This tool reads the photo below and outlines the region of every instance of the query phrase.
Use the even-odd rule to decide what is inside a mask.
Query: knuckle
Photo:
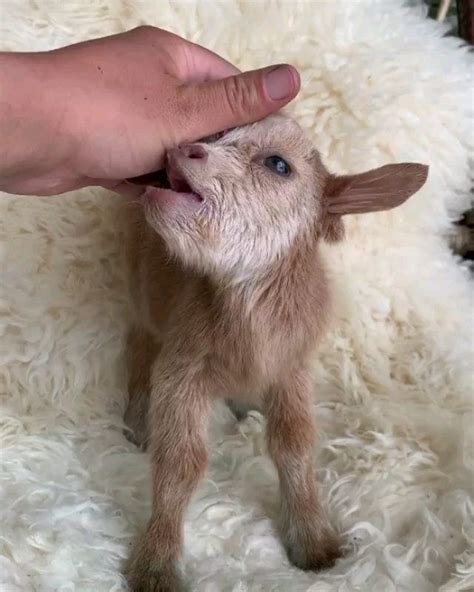
[[[245,117],[258,103],[258,93],[254,84],[251,84],[249,80],[245,80],[240,77],[233,77],[226,80],[224,86],[224,94],[225,100],[229,109],[236,117],[241,118]]]

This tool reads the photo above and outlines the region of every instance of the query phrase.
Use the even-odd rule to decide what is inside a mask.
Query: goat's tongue
[[[201,195],[197,194],[177,167],[171,162],[167,158],[166,170],[170,188],[177,193],[178,193],[192,197],[198,201],[202,201]]]
[[[178,175],[173,171],[168,171],[168,177],[170,188],[174,191],[180,193],[193,193],[192,189],[189,185],[186,180]]]
[[[136,185],[151,186],[161,189],[170,189],[175,192],[193,197],[196,201],[202,202],[201,196],[195,193],[189,184],[179,172],[173,167],[168,164],[166,168],[151,173],[128,179],[128,181]]]

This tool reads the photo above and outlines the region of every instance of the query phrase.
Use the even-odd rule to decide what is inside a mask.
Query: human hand
[[[1,54],[0,69],[6,80],[6,103],[11,112],[1,151],[6,152],[5,165],[0,172],[0,189],[14,193],[51,195],[90,185],[101,185],[121,192],[125,179],[154,171],[161,167],[166,150],[181,143],[193,141],[228,128],[255,121],[281,108],[297,94],[300,85],[298,73],[291,66],[271,67],[242,74],[232,65],[212,52],[168,32],[152,27],[140,27],[128,32],[36,54]]]

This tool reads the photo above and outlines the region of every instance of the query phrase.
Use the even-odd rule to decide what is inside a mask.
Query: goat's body
[[[140,208],[133,212],[130,264],[136,317],[129,341],[129,403],[126,420],[138,445],[149,442],[154,468],[154,512],[145,541],[147,546],[138,549],[129,579],[132,584],[148,577],[138,562],[148,557],[150,544],[161,557],[170,555],[170,560],[157,571],[157,582],[172,582],[159,590],[181,590],[176,565],[181,543],[181,523],[185,505],[206,466],[205,425],[209,398],[220,396],[261,408],[268,417],[270,452],[278,468],[282,485],[284,519],[283,534],[290,559],[304,569],[331,565],[338,555],[338,544],[317,499],[312,456],[315,435],[310,408],[310,383],[306,369],[307,357],[324,327],[329,302],[327,285],[315,244],[303,240],[297,243],[284,259],[277,261],[264,273],[248,282],[220,283],[190,271],[168,256],[162,239],[147,226]],[[176,499],[183,501],[176,509]]]
[[[186,506],[206,467],[206,426],[211,399],[220,396],[238,403],[232,406],[236,415],[242,414],[242,404],[258,406],[267,417],[267,443],[279,474],[282,503],[282,532],[289,559],[304,570],[331,566],[340,553],[338,541],[319,502],[315,480],[314,451],[316,436],[312,415],[312,387],[307,358],[324,330],[330,303],[329,289],[318,251],[319,239],[340,240],[343,234],[341,215],[394,208],[422,186],[426,179],[427,167],[415,164],[388,165],[359,175],[336,177],[329,173],[295,121],[278,115],[250,126],[234,130],[209,145],[189,145],[171,150],[167,156],[167,171],[170,189],[148,187],[136,208],[132,210],[130,250],[136,320],[129,341],[129,406],[125,418],[138,444],[148,440],[153,470],[153,510],[146,534],[133,553],[128,579],[133,592],[176,592],[182,588],[177,568],[182,542],[182,523]]]
[[[168,257],[163,239],[147,226],[141,208],[136,208],[134,212],[131,264],[132,292],[134,296],[135,323],[137,328],[150,335],[158,346],[176,348],[192,358],[194,364],[201,363],[205,369],[212,389],[211,396],[251,399],[260,398],[271,386],[305,364],[308,353],[313,349],[325,326],[329,303],[328,287],[316,245],[302,239],[284,258],[275,263],[258,277],[239,282],[219,283],[185,268],[180,262]]]

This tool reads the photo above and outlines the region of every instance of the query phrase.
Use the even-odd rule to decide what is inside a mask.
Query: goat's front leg
[[[311,414],[311,381],[305,371],[298,371],[291,377],[270,389],[265,399],[266,413],[268,421],[267,428],[268,447],[279,473],[281,493],[282,534],[290,561],[299,568],[307,570],[316,570],[330,567],[340,555],[338,539],[330,525],[325,513],[319,502],[315,479],[313,451],[316,439],[314,423]]]
[[[152,371],[149,419],[149,450],[151,455],[153,496],[152,515],[145,534],[135,549],[127,571],[129,585],[131,592],[178,592],[186,589],[180,576],[178,563],[182,545],[183,516],[191,496],[206,468],[207,456],[205,439],[208,413],[208,388],[199,369],[179,364],[169,358],[159,356]]]

